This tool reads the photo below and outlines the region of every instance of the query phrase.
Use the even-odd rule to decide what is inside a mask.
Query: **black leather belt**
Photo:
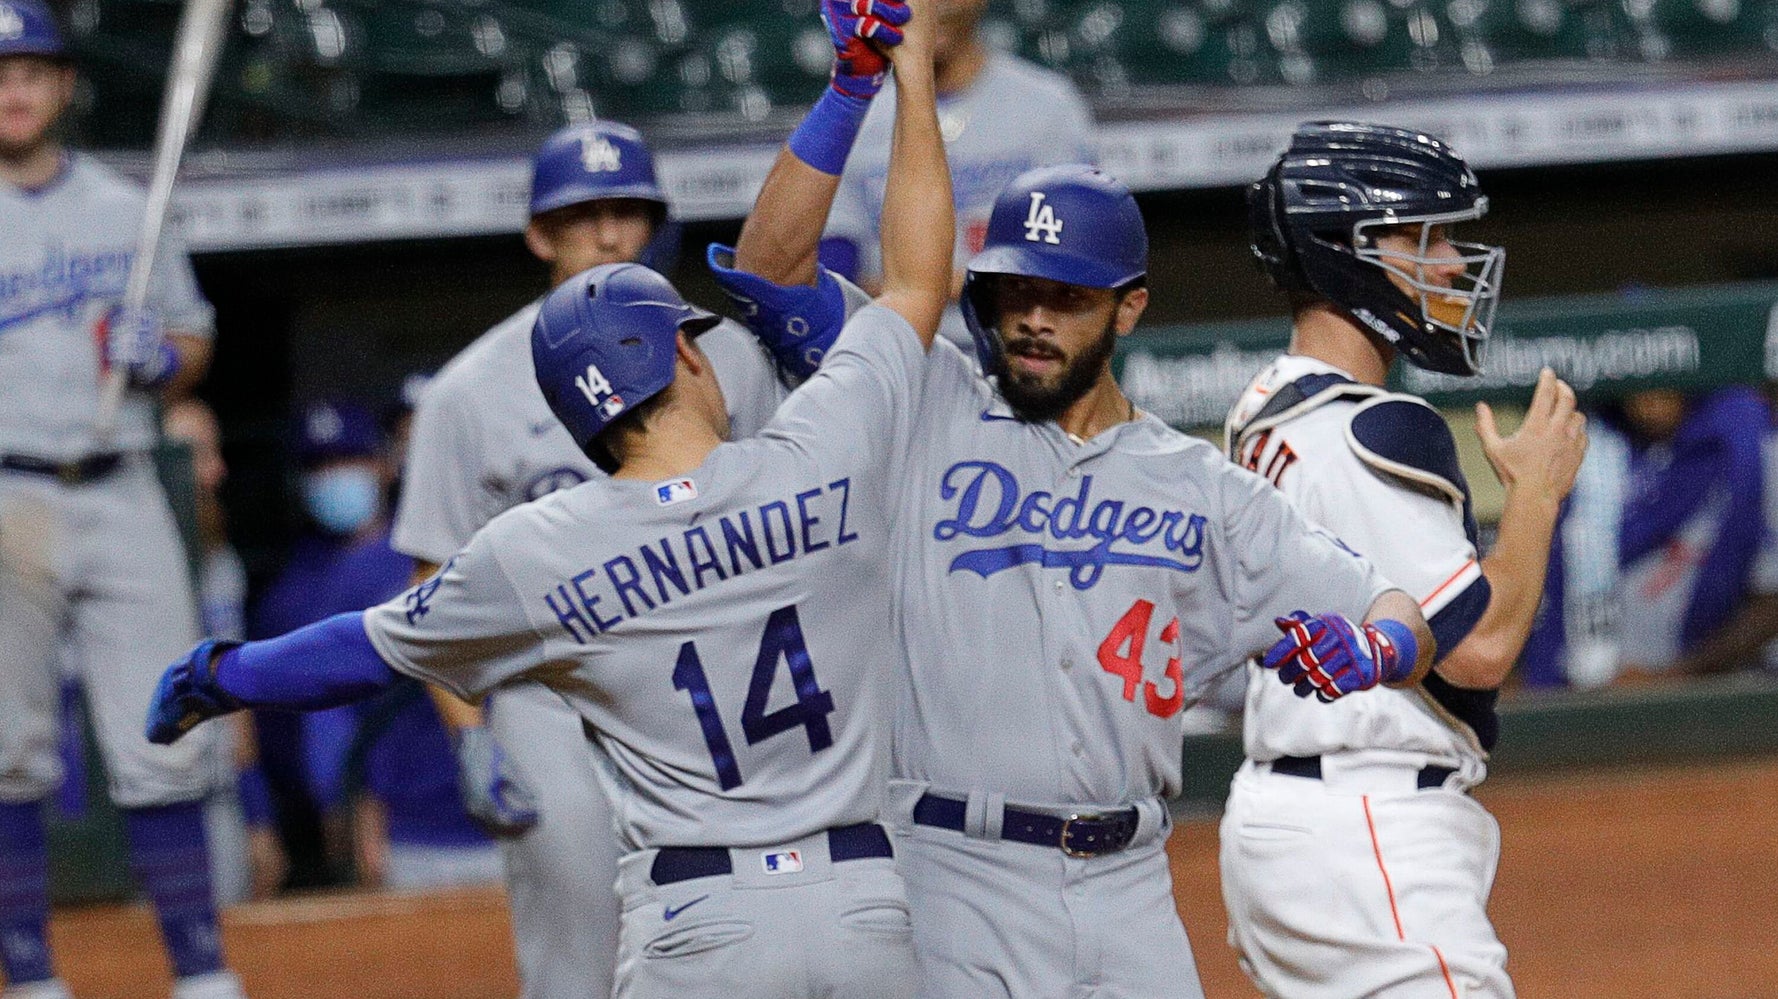
[[[1026,844],[1058,848],[1072,857],[1093,857],[1118,852],[1128,847],[1135,836],[1139,823],[1139,813],[1135,808],[1083,813],[1060,817],[1004,807],[1000,838]],[[926,793],[916,803],[912,817],[916,824],[964,832],[967,805],[965,801]]]
[[[1270,762],[1271,772],[1289,776],[1318,780],[1322,779],[1322,758],[1318,756],[1282,756]],[[1457,768],[1434,764],[1427,764],[1416,773],[1416,785],[1418,789],[1429,789],[1442,788],[1449,777],[1458,772]]]
[[[53,479],[70,486],[87,484],[101,479],[115,471],[122,464],[123,454],[115,452],[102,452],[67,461],[59,461],[27,455],[15,454],[0,455],[0,470],[29,474]]]
[[[730,875],[733,870],[729,849],[714,847],[667,847],[658,850],[651,866],[651,878],[655,885],[661,886],[695,878]],[[893,848],[886,832],[881,825],[873,822],[827,829],[830,860],[840,862],[870,858],[893,858]]]

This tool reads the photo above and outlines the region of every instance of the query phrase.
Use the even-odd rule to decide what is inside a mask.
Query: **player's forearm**
[[[736,246],[735,267],[779,285],[811,285],[815,279],[820,238],[841,178],[822,172],[799,159],[788,146],[782,149],[743,227]]]
[[[1505,681],[1526,642],[1542,596],[1549,555],[1559,511],[1559,500],[1530,490],[1513,489],[1508,492],[1495,548],[1480,564],[1493,593],[1488,607],[1470,632],[1437,666],[1440,675],[1455,686],[1481,690],[1498,688]]]
[[[908,41],[894,51],[897,107],[882,220],[883,300],[902,314],[929,345],[950,294],[955,227],[951,180],[936,113],[936,88],[933,75],[930,32],[909,31]],[[930,4],[915,12],[916,20],[934,16]]]
[[[247,643],[223,652],[214,663],[215,685],[243,706],[311,710],[334,707],[366,699],[393,685],[400,679],[375,650],[364,630],[362,612],[336,615],[274,639]]]
[[[172,401],[186,396],[202,382],[208,372],[213,354],[213,345],[209,338],[174,332],[167,335],[178,361],[176,370],[161,388],[162,397]]]
[[[1373,623],[1383,620],[1395,620],[1407,626],[1414,639],[1416,656],[1412,673],[1402,679],[1388,683],[1389,686],[1404,687],[1418,683],[1430,668],[1436,653],[1436,640],[1416,601],[1402,590],[1388,590],[1375,600],[1366,614],[1365,623]]]

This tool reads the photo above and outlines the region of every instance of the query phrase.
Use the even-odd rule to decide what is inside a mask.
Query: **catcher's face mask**
[[[1480,371],[1483,351],[1491,331],[1500,294],[1505,252],[1503,247],[1453,240],[1451,227],[1458,222],[1474,220],[1486,211],[1485,197],[1471,210],[1437,215],[1359,221],[1353,228],[1353,249],[1357,258],[1383,269],[1401,292],[1418,305],[1423,325],[1452,335],[1470,371]]]

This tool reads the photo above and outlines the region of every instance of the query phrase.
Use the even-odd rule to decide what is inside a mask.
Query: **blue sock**
[[[0,803],[0,972],[7,984],[18,985],[50,979],[52,972],[47,936],[48,909],[48,857],[41,802]]]
[[[201,802],[191,802],[164,806],[123,810],[133,872],[153,903],[176,975],[180,978],[217,971],[223,968],[219,924],[213,901],[209,861]]]

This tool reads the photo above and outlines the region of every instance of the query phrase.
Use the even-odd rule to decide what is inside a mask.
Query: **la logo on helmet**
[[[1027,240],[1033,242],[1043,242],[1053,245],[1060,245],[1059,235],[1063,228],[1063,222],[1056,216],[1052,206],[1046,203],[1046,196],[1043,192],[1033,191],[1030,196],[1031,200],[1028,216],[1024,223]]]
[[[581,138],[581,157],[584,169],[591,173],[604,172],[619,172],[622,167],[620,150],[601,135],[593,135]]]
[[[24,33],[25,27],[23,18],[12,6],[0,2],[0,40],[11,41],[21,37]]]

